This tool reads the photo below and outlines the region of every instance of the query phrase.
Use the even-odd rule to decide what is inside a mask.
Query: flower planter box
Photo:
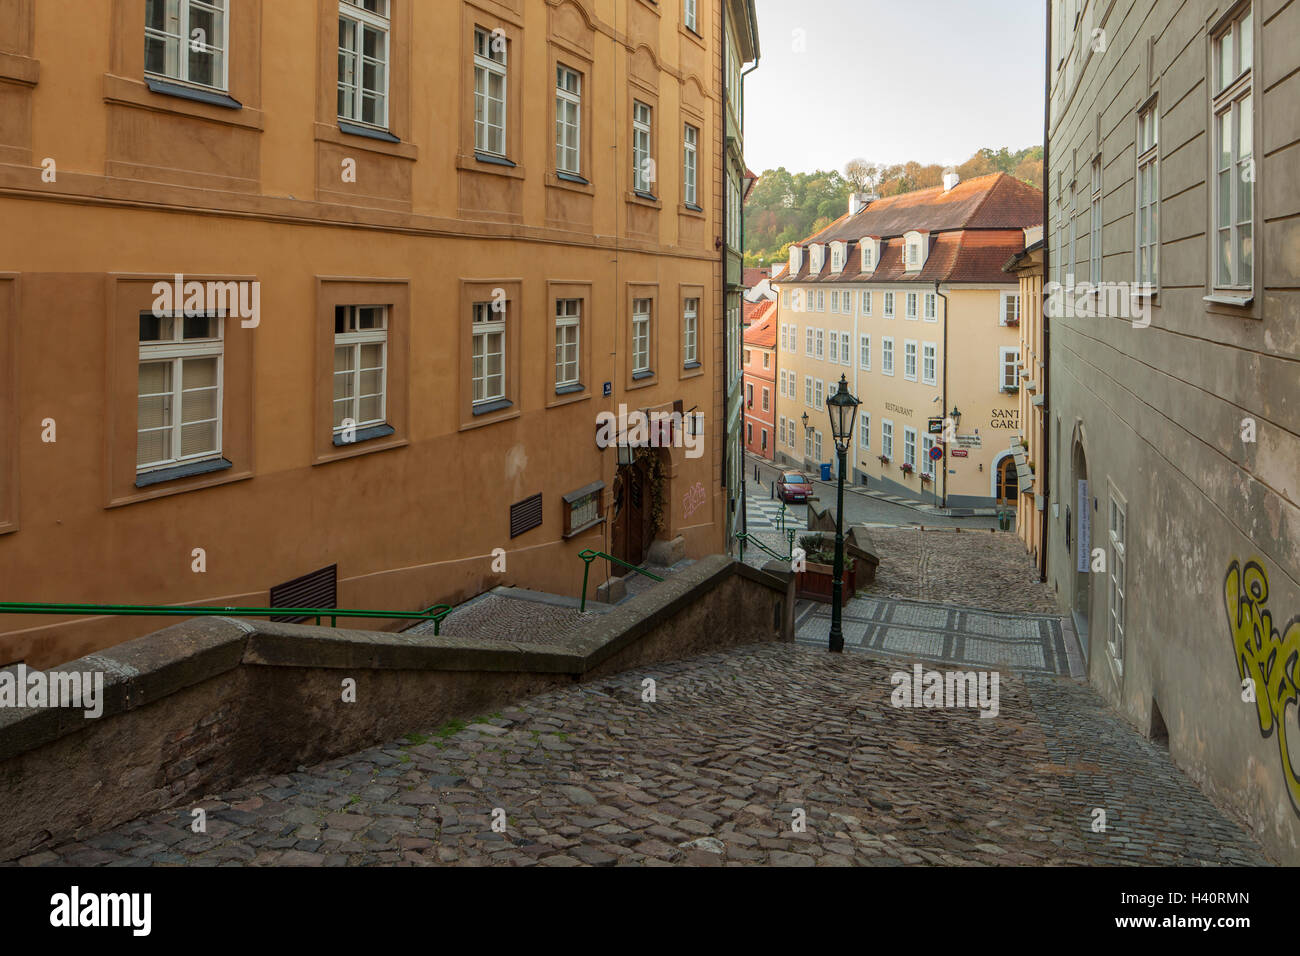
[[[796,573],[796,597],[828,604],[833,602],[834,566],[808,563],[805,571]],[[846,569],[842,578],[841,606],[846,605],[856,592],[857,563],[850,569]]]

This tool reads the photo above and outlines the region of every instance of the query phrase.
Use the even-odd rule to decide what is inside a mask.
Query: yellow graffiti
[[[1268,574],[1258,562],[1250,561],[1242,568],[1235,559],[1229,567],[1225,583],[1225,603],[1241,680],[1251,679],[1255,687],[1255,701],[1261,734],[1266,738],[1276,730],[1282,766],[1293,807],[1300,813],[1300,777],[1292,763],[1288,747],[1285,721],[1287,704],[1300,706],[1300,690],[1297,686],[1297,661],[1300,657],[1300,618],[1292,618],[1283,635],[1273,624],[1272,612],[1265,608],[1269,595]]]

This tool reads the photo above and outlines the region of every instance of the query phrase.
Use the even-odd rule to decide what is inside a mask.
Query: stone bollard
[[[780,624],[780,642],[793,643],[795,636],[795,608],[796,576],[788,562],[770,560],[764,564],[762,570],[785,584],[785,594],[779,603]]]

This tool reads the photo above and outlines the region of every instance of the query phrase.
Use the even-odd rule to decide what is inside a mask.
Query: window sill
[[[208,474],[233,468],[233,462],[223,458],[198,461],[160,469],[139,474],[134,482],[135,488],[144,488],[170,481]]]
[[[683,368],[685,370],[694,370],[702,368],[702,363],[698,361],[694,361],[690,362],[684,363]]]
[[[583,177],[572,174],[548,170],[545,175],[545,183],[548,187],[559,188],[587,195],[594,195],[595,189],[594,185]]]
[[[233,110],[239,110],[243,108],[242,104],[225,92],[214,89],[206,89],[188,86],[178,82],[156,77],[146,76],[144,82],[148,89],[152,92]]]
[[[364,137],[390,143],[401,143],[400,139],[389,131],[362,125],[339,118],[338,127],[343,134]]]
[[[565,396],[583,392],[585,391],[585,386],[581,383],[572,383],[574,384],[562,385],[555,387],[555,394]]]
[[[683,24],[679,24],[679,33],[684,37],[698,46],[702,49],[706,48],[705,41],[702,35],[699,31]]]
[[[500,159],[475,151],[468,154],[458,153],[456,160],[457,169],[489,175],[494,175],[519,179],[525,179],[525,167],[508,160]]]
[[[506,409],[511,408],[514,403],[510,400],[505,398],[473,404],[472,413],[475,416],[479,416],[489,414]]]
[[[633,373],[632,377],[634,381],[640,381],[653,378],[655,374],[652,370],[644,370],[642,371],[637,371]]]
[[[1254,302],[1254,294],[1247,294],[1235,295],[1223,293],[1214,293],[1203,297],[1203,301],[1209,303],[1229,306],[1239,308],[1250,308]]]
[[[701,219],[704,219],[706,215],[702,207],[689,203],[683,203],[679,205],[679,214],[690,216]]]
[[[364,442],[389,436],[395,434],[395,430],[391,425],[383,424],[357,429],[352,440],[347,440],[342,433],[333,435],[332,443],[336,447],[352,447]]]
[[[635,190],[626,193],[626,202],[630,204],[644,206],[656,209],[662,209],[662,202],[656,197],[650,194]]]
[[[348,149],[361,149],[412,161],[418,159],[418,149],[414,144],[403,142],[394,136],[391,140],[387,138],[368,135],[371,131],[353,133],[343,128],[344,120],[337,124],[315,123],[315,141],[326,142]],[[347,123],[359,131],[366,128]]]
[[[191,117],[231,126],[260,131],[264,129],[264,115],[262,111],[242,105],[235,108],[152,90],[144,81],[105,73],[103,77],[103,98],[106,103],[144,109],[159,113]]]
[[[39,60],[32,57],[14,53],[0,52],[0,79],[27,86],[37,86],[39,79]]]

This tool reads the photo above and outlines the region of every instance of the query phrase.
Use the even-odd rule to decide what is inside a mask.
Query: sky
[[[1043,0],[756,0],[761,57],[758,69],[745,77],[745,158],[755,172],[783,166],[791,172],[841,169],[853,157],[889,165],[911,160],[955,166],[982,147],[1019,149],[1042,143],[1045,25]]]

